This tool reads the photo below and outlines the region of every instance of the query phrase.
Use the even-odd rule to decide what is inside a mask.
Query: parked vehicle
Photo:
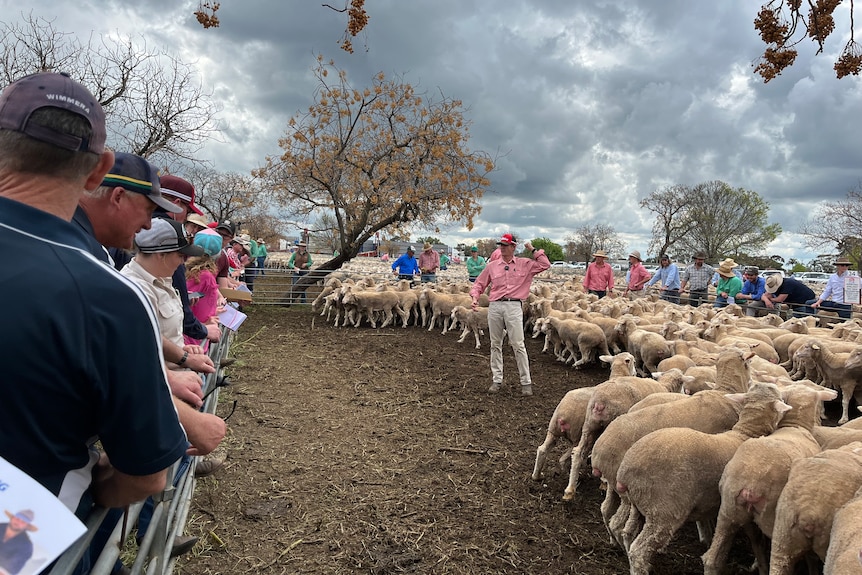
[[[793,277],[803,282],[807,283],[822,284],[826,284],[830,276],[831,275],[823,272],[802,272],[793,276]]]
[[[787,277],[783,270],[777,269],[768,269],[760,271],[760,275],[765,279],[772,275],[778,275],[783,278],[783,277]]]
[[[551,263],[551,267],[554,268],[564,268],[569,269],[574,267],[573,265],[567,262],[563,261],[555,261]]]

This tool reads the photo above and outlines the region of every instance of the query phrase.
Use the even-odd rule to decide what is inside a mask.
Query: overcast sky
[[[858,77],[837,80],[831,65],[848,38],[847,7],[837,10],[838,33],[820,57],[804,42],[795,66],[767,85],[752,73],[752,64],[764,48],[752,24],[760,3],[754,0],[579,0],[367,0],[370,22],[351,56],[338,48],[347,18],[311,0],[221,0],[220,27],[204,30],[191,15],[198,3],[169,0],[82,0],[69,4],[46,0],[29,0],[24,9],[53,20],[56,29],[88,36],[92,33],[142,35],[150,46],[170,48],[199,67],[204,84],[222,106],[223,142],[208,145],[203,154],[221,171],[249,172],[274,152],[289,117],[311,105],[315,84],[311,72],[317,53],[334,60],[355,87],[366,86],[379,70],[424,89],[462,100],[472,121],[470,147],[501,155],[473,231],[452,227],[433,234],[452,244],[513,231],[523,238],[546,237],[558,242],[582,224],[611,224],[631,248],[646,252],[653,219],[637,202],[659,187],[717,180],[760,193],[771,205],[770,222],[780,223],[785,232],[767,251],[807,261],[813,254],[795,233],[819,201],[841,199],[862,180],[862,83]],[[3,21],[20,18],[21,3],[0,0]]]

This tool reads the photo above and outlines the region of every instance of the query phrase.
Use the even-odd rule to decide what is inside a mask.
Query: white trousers
[[[505,331],[514,352],[520,376],[521,385],[531,385],[531,380],[528,357],[524,342],[522,303],[515,301],[511,302],[490,302],[489,307],[488,318],[490,341],[490,364],[493,383],[502,384],[503,380],[503,368],[502,343]]]

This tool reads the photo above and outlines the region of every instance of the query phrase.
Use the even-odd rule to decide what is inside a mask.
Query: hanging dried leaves
[[[803,11],[802,0],[772,0],[762,6],[754,21],[754,25],[766,45],[766,49],[753,68],[767,83],[795,62],[797,54],[796,46],[807,38],[818,44],[817,55],[823,51],[825,41],[835,30],[834,12],[845,0],[807,0],[807,13]],[[858,75],[862,69],[862,52],[854,39],[854,0],[848,0],[850,13],[850,39],[834,66],[838,79],[850,75]]]

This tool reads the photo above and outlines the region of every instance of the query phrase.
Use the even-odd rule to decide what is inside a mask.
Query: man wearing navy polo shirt
[[[0,242],[16,254],[16,264],[0,275],[0,294],[10,304],[4,313],[7,327],[0,336],[0,344],[7,358],[0,384],[0,455],[45,486],[81,518],[86,516],[93,501],[105,507],[123,507],[165,489],[167,468],[186,452],[189,444],[177,418],[166,381],[156,320],[141,291],[88,253],[87,237],[70,221],[83,191],[97,188],[114,162],[114,154],[105,149],[105,118],[100,105],[84,86],[61,74],[43,73],[25,77],[8,86],[0,96]],[[92,446],[99,440],[105,452],[101,456]]]

